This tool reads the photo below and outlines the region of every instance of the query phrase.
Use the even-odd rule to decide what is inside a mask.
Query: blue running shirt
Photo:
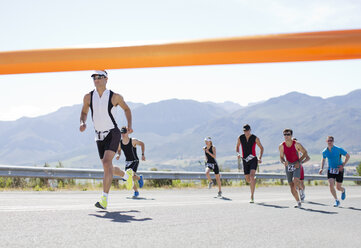
[[[330,170],[332,168],[336,169],[340,165],[342,165],[342,160],[341,156],[344,155],[344,157],[347,153],[344,149],[336,146],[333,146],[331,150],[331,151],[327,148],[324,149],[322,153],[324,159],[327,158],[328,160],[328,170]]]

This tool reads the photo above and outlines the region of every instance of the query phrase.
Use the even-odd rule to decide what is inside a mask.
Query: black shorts
[[[119,149],[118,148],[120,141],[121,136],[120,131],[117,127],[115,128],[110,130],[109,134],[106,136],[104,140],[100,141],[96,141],[99,155],[100,159],[103,159],[105,151],[108,150],[115,152]]]
[[[215,174],[219,174],[219,168],[217,164],[218,163],[206,163],[206,167],[212,169]]]
[[[327,177],[328,179],[332,178],[336,180],[336,182],[341,183],[343,182],[344,171],[341,172],[340,170],[338,174],[331,174],[329,170],[328,169]]]
[[[251,160],[247,162],[244,159],[243,161],[243,165],[244,175],[249,175],[251,170],[254,169],[252,170],[257,170],[258,162],[258,161],[257,157],[256,157]]]
[[[139,160],[135,160],[133,161],[126,161],[126,163],[125,170],[130,169],[131,169],[135,172],[137,172],[138,167],[139,163]]]

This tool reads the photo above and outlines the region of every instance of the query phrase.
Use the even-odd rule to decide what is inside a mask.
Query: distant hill
[[[133,118],[134,137],[141,138],[146,144],[147,166],[156,166],[168,168],[169,164],[203,157],[202,149],[204,136],[211,136],[217,148],[218,157],[234,155],[237,138],[242,131],[242,126],[245,122],[250,124],[253,132],[259,137],[265,148],[265,153],[271,155],[278,154],[278,146],[283,140],[282,132],[283,128],[293,128],[295,137],[311,152],[318,153],[325,147],[325,139],[327,135],[335,135],[336,143],[353,152],[361,151],[361,90],[357,90],[345,95],[324,99],[317,97],[295,92],[244,107],[233,103],[201,103],[196,101],[172,99],[149,104],[128,103],[132,110]],[[33,118],[21,118],[15,121],[6,121],[0,122],[0,164],[30,165],[61,161],[67,166],[80,167],[100,167],[94,137],[92,122],[88,120],[88,129],[83,133],[78,132],[81,104],[68,107],[64,107],[53,113]],[[123,112],[118,108],[117,119],[120,126],[126,124]]]

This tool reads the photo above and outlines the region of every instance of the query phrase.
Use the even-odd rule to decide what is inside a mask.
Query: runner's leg
[[[113,168],[112,161],[115,155],[115,152],[110,150],[106,150],[104,154],[104,156],[102,160],[104,172],[103,183],[103,192],[108,193],[110,189],[113,177]]]
[[[250,175],[248,175],[250,183],[251,197],[251,199],[254,199],[254,194],[255,190],[256,182],[255,176],[256,170],[252,169],[251,168]]]
[[[335,200],[337,200],[337,196],[335,188],[335,180],[334,178],[330,178],[328,179],[329,183],[330,191],[333,196]]]

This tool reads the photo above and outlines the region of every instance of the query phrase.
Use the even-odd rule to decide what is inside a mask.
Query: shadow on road
[[[214,197],[215,199],[219,199],[228,201],[232,201],[232,199],[230,198],[224,197],[224,196],[220,198],[218,197]]]
[[[125,214],[123,213],[136,213],[140,211],[135,210],[131,210],[129,211],[117,211],[113,212],[103,211],[97,211],[97,212],[102,214],[89,214],[89,216],[94,216],[100,218],[106,219],[110,219],[113,222],[117,222],[128,223],[136,221],[138,222],[141,221],[145,221],[152,220],[152,218],[148,218],[136,219],[134,216]],[[102,213],[106,213],[103,216]]]
[[[305,203],[316,205],[323,206],[330,206],[328,205],[321,203],[309,201],[305,201]]]
[[[254,203],[257,205],[268,207],[278,208],[282,209],[286,208],[290,208],[287,206],[282,206],[269,204],[263,203]]]
[[[326,214],[338,214],[338,212],[332,212],[328,211],[320,210],[311,209],[302,207],[302,208],[299,209],[310,212],[314,212]]]
[[[150,198],[140,197],[126,197],[126,199],[139,200],[156,200],[154,198]]]
[[[359,211],[361,211],[361,209],[353,207],[343,207],[341,206],[338,208],[347,209]]]

